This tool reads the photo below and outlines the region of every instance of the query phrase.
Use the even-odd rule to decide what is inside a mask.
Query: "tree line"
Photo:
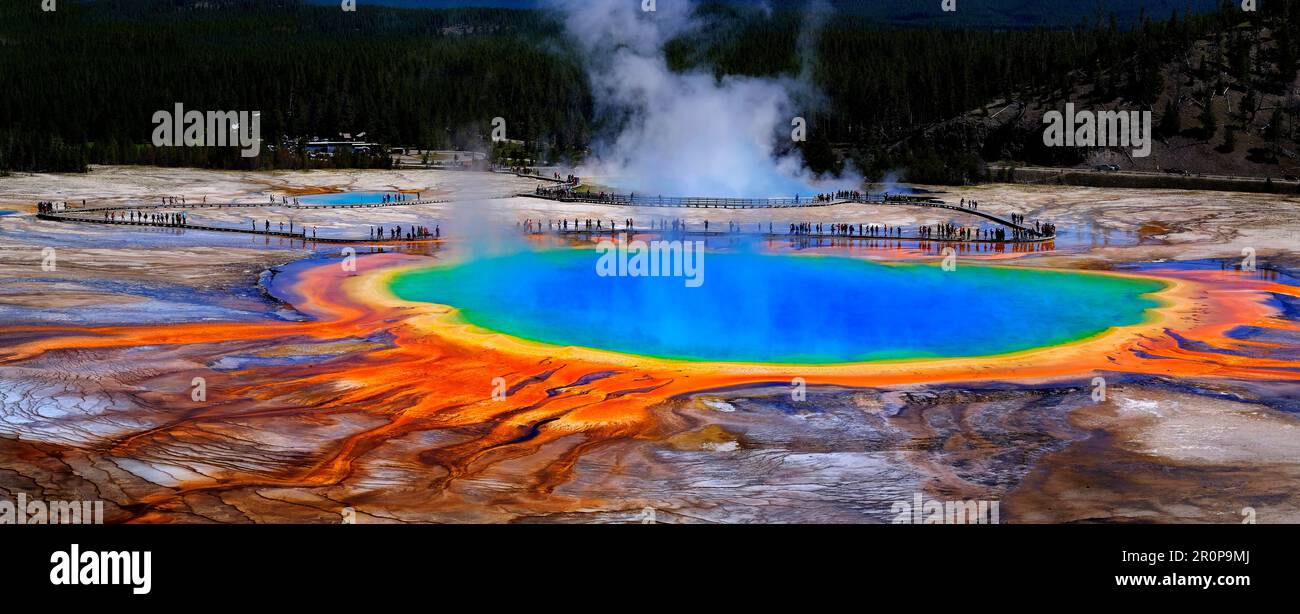
[[[1224,70],[1266,92],[1279,93],[1295,80],[1300,2],[1261,0],[1257,13],[1243,13],[1237,1],[1220,0],[1217,10],[1194,12],[1189,9],[1159,16],[1140,13],[1135,23],[1121,23],[1114,14],[1098,13],[1069,28],[980,29],[888,27],[862,15],[838,14],[810,32],[810,14],[792,11],[771,15],[719,3],[705,9],[709,25],[669,45],[670,59],[676,70],[711,68],[719,78],[728,74],[800,77],[812,83],[811,96],[800,102],[811,125],[809,141],[801,145],[806,162],[817,172],[838,171],[848,157],[871,178],[881,178],[894,169],[906,168],[911,181],[959,183],[981,179],[983,160],[999,159],[1009,147],[1034,164],[1072,164],[1077,152],[1036,147],[1033,133],[973,134],[967,126],[935,128],[935,124],[974,111],[996,113],[998,108],[980,111],[992,104],[1032,101],[1065,103],[1081,87],[1092,103],[1122,102],[1125,108],[1160,111],[1155,105],[1165,89],[1165,65],[1185,56],[1198,39],[1216,39],[1223,54],[1222,62],[1197,68],[1202,71]],[[1252,42],[1268,35],[1275,43],[1268,54],[1251,54]]]
[[[94,2],[61,2],[57,13],[44,13],[28,2],[0,25],[0,156],[0,168],[68,171],[94,164],[144,164],[237,168],[302,168],[314,165],[385,166],[388,156],[339,156],[323,162],[307,157],[300,145],[307,136],[333,137],[344,131],[397,147],[486,149],[492,117],[507,117],[509,138],[526,142],[522,155],[545,162],[582,157],[597,121],[582,61],[556,19],[542,11],[498,9],[412,10],[362,6],[355,14],[293,0],[101,0]],[[732,3],[704,4],[698,9],[705,25],[668,44],[669,64],[679,70],[711,70],[717,75],[783,76],[809,81],[802,104],[812,129],[802,154],[813,170],[837,172],[849,160],[876,178],[895,168],[911,168],[915,180],[958,182],[975,179],[983,159],[996,157],[999,144],[951,130],[917,140],[916,133],[944,120],[1013,96],[1058,97],[1080,83],[1090,84],[1094,96],[1150,109],[1164,88],[1162,67],[1209,33],[1232,33],[1243,20],[1268,20],[1276,43],[1277,88],[1295,77],[1297,7],[1283,0],[1261,1],[1259,16],[1244,16],[1235,2],[1224,0],[1219,11],[1141,17],[1137,24],[1119,24],[1113,16],[1100,13],[1070,28],[985,29],[888,26],[863,15],[839,14],[828,20],[800,10],[759,11]],[[262,111],[262,137],[271,148],[258,158],[241,158],[234,149],[152,147],[150,116],[178,102],[190,109]],[[1230,70],[1248,73],[1262,60],[1243,51],[1242,34],[1226,34],[1224,63]]]
[[[544,154],[556,156],[580,150],[587,143],[591,101],[581,64],[562,36],[562,28],[540,12],[497,9],[406,10],[362,6],[355,14],[294,1],[237,0],[102,0],[94,3],[60,2],[57,12],[43,13],[36,3],[26,3],[0,25],[0,144],[0,167],[29,170],[78,170],[88,164],[146,164],[238,168],[300,168],[312,163],[294,143],[306,137],[362,133],[385,144],[434,148],[478,147],[490,133],[491,117],[508,117],[509,138],[530,141]],[[241,158],[235,150],[209,148],[154,148],[151,143],[153,113],[171,109],[179,101],[188,109],[261,111],[263,142],[276,148],[255,159]],[[350,166],[383,165],[387,157],[342,156],[327,163]]]

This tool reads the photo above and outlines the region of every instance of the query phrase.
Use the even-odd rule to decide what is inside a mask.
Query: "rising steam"
[[[792,119],[800,115],[790,92],[805,86],[796,78],[775,79],[728,76],[719,81],[710,71],[676,73],[669,69],[663,49],[666,43],[700,25],[694,17],[694,3],[683,0],[657,2],[656,12],[644,12],[639,0],[551,0],[550,4],[563,14],[567,29],[585,57],[599,118],[613,126],[611,134],[597,139],[582,174],[646,195],[753,197],[808,195],[830,187],[815,188],[816,179],[797,154],[780,155],[777,139],[790,139]]]

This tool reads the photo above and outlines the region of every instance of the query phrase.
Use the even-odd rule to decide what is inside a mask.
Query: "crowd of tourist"
[[[1002,219],[981,214],[1002,224],[994,227],[957,225],[950,223],[930,224],[909,228],[887,224],[809,222],[789,223],[784,230],[788,236],[813,237],[879,238],[965,242],[1026,242],[1055,237],[1056,225],[1036,220],[1029,223],[1023,214],[1013,213]],[[634,219],[612,220],[596,218],[528,219],[516,224],[528,233],[557,232],[630,232],[638,230]],[[901,203],[918,206],[954,208],[933,197],[879,193],[874,202],[870,193],[853,190],[840,190],[813,196],[812,203],[855,202]],[[184,227],[189,225],[188,213],[181,211],[146,211],[126,209],[102,210],[103,220],[112,222]],[[440,226],[370,226],[369,240],[401,240],[442,239]],[[537,186],[536,194],[553,197],[574,196],[578,176],[552,173],[559,186]],[[688,229],[687,220],[676,218],[655,219],[646,229],[663,233],[699,233],[700,229]],[[729,234],[747,233],[752,228],[755,234],[774,236],[779,232],[773,222],[757,222],[750,225],[728,221],[725,232]],[[602,191],[581,196],[586,200],[623,204],[635,202],[636,194],[620,195]],[[308,237],[309,230],[291,220],[277,222],[275,234]],[[395,192],[382,195],[381,204],[402,203],[422,198],[420,193]],[[43,201],[36,204],[40,214],[68,212],[67,203]],[[257,220],[250,220],[250,232],[272,234],[272,223],[268,218],[259,225]],[[164,207],[187,207],[186,197],[163,196],[159,200]],[[962,198],[956,208],[978,212],[981,203],[973,199]],[[270,204],[299,205],[299,198],[269,196]],[[535,176],[537,170],[529,167],[510,167],[511,172]],[[724,234],[711,228],[708,219],[699,222],[703,233]],[[311,227],[311,238],[317,237],[317,228]],[[654,204],[655,198],[644,200]]]
[[[382,204],[390,204],[403,203],[413,201],[419,201],[421,198],[421,193],[417,192],[413,194],[398,192],[395,193],[387,194],[382,197]]]
[[[188,214],[184,212],[149,212],[133,210],[111,210],[103,212],[103,219],[107,221],[124,222],[161,226],[188,226]]]
[[[582,219],[576,218],[571,221],[567,219],[545,221],[547,231],[567,232],[572,231],[593,232],[617,231],[620,223],[614,220],[590,219]],[[530,233],[542,233],[542,220],[527,219],[516,224]],[[634,219],[626,218],[621,222],[623,230],[635,230]]]
[[[887,224],[861,224],[804,222],[787,224],[786,235],[805,237],[885,238],[977,242],[1026,242],[1054,236],[1055,228],[1052,224],[1035,224],[1034,230],[1023,230],[1000,227],[971,227],[945,223],[919,226],[912,232],[906,227]],[[626,218],[621,221],[592,218],[553,220],[528,219],[517,223],[517,227],[530,234],[549,232],[572,233],[598,233],[628,231],[656,231],[664,234],[691,233],[724,234],[724,231],[712,230],[709,220],[702,220],[695,229],[689,229],[685,219],[655,219],[648,228],[637,229],[633,218]],[[751,226],[728,220],[725,234],[738,234],[752,230],[758,234],[776,235],[774,224],[758,222]]]
[[[542,173],[533,167],[521,166],[512,166],[505,169],[509,172],[517,175],[529,177],[545,177]],[[575,186],[579,184],[580,180],[579,176],[571,174],[563,176],[557,172],[552,172],[549,178],[568,186]]]
[[[862,201],[869,198],[869,194],[865,194],[857,191],[849,190],[841,190],[830,193],[820,194],[814,197],[814,202],[820,202],[825,203],[841,201]]]
[[[400,225],[392,227],[379,226],[370,228],[370,240],[416,240],[441,239],[441,232],[439,224],[433,227],[413,225],[406,227]]]
[[[838,223],[834,224],[822,223],[794,223],[789,225],[788,234],[801,236],[812,235],[825,235],[841,237],[902,237],[902,227],[892,227],[886,224],[850,224]]]

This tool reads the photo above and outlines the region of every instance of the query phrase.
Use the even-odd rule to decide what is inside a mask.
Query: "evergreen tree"
[[[1236,147],[1236,130],[1231,126],[1226,126],[1223,144],[1217,149],[1222,153],[1231,153],[1235,151]]]
[[[1205,105],[1199,118],[1202,125],[1203,137],[1206,140],[1211,140],[1217,132],[1218,126],[1213,104],[1213,97],[1211,96]]]
[[[1159,130],[1162,136],[1169,138],[1177,135],[1181,133],[1182,129],[1180,112],[1174,100],[1170,99],[1167,103],[1161,118],[1159,126]]]

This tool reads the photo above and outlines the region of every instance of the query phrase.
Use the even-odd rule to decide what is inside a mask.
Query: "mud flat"
[[[897,225],[970,222],[957,213],[918,208],[844,206],[774,211],[666,210],[566,204],[503,196],[534,189],[536,181],[506,175],[428,170],[259,173],[108,167],[83,175],[20,175],[1,179],[0,239],[0,496],[105,500],[110,522],[339,522],[346,509],[361,522],[642,522],[891,522],[895,502],[924,499],[999,501],[1001,522],[1240,522],[1249,507],[1259,522],[1300,521],[1295,433],[1300,420],[1300,340],[1296,281],[1300,211],[1294,198],[1258,194],[995,185],[942,193],[945,200],[978,199],[981,210],[1054,222],[1063,232],[1053,253],[961,255],[976,262],[1153,276],[1178,285],[1165,321],[1126,334],[1034,356],[833,370],[668,363],[522,345],[501,336],[447,326],[436,312],[382,300],[368,283],[393,267],[425,266],[524,241],[516,225],[524,220],[682,218],[693,224],[871,223]],[[168,229],[136,229],[41,221],[32,214],[38,200],[124,205],[157,203],[164,196],[249,202],[328,191],[400,191],[444,198],[451,202],[377,209],[303,211],[272,207],[192,210],[191,218],[229,226],[264,220],[364,238],[372,225],[438,225],[446,239],[408,248],[358,245],[358,272],[339,268],[340,249],[297,240]],[[886,244],[819,248],[885,261],[938,259],[927,250]],[[490,398],[496,376],[512,388],[507,402]],[[807,382],[804,401],[790,395],[795,376]],[[196,376],[206,381],[206,399],[192,395]],[[1258,270],[1239,270],[1249,253]]]

